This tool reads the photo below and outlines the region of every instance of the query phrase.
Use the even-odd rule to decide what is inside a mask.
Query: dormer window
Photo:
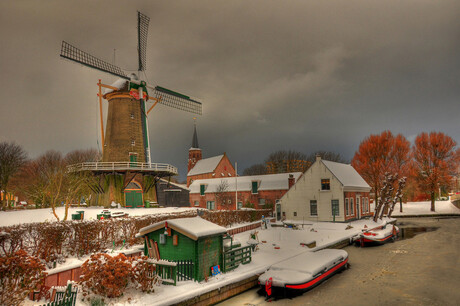
[[[321,179],[321,190],[330,190],[330,179]]]

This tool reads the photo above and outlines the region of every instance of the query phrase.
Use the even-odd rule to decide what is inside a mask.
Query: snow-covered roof
[[[169,184],[185,190],[189,190],[189,188],[185,185],[187,184],[181,184],[169,181]],[[159,179],[163,182],[168,183],[168,180],[164,179]]]
[[[345,188],[349,187],[350,188],[358,188],[371,189],[371,188],[355,169],[349,164],[340,163],[324,160],[322,160],[323,163],[332,173],[342,184]]]
[[[206,179],[199,179],[194,181],[189,187],[191,193],[200,193],[200,185],[206,185],[205,193],[215,193],[217,189],[222,183],[228,186],[226,191],[231,192],[236,190],[236,183],[238,191],[251,191],[252,187],[252,182],[258,182],[258,191],[269,190],[285,190],[289,189],[288,179],[290,174],[294,175],[295,182],[303,174],[300,172],[294,172],[292,173],[270,174],[266,175],[244,176],[234,177]]]
[[[189,172],[187,175],[188,176],[196,175],[213,172],[215,170],[219,163],[222,159],[224,155],[218,155],[220,156],[216,156],[204,159],[199,160],[195,165]]]
[[[118,78],[115,82],[110,85],[111,86],[117,88],[119,90],[123,88],[126,85],[127,81],[127,80],[122,78]],[[103,88],[103,95],[105,95],[114,91],[113,89],[107,88]]]
[[[190,218],[181,218],[162,221],[156,223],[146,227],[140,229],[138,234],[135,236],[142,236],[157,230],[165,227],[165,223],[166,221],[169,227],[194,240],[198,240],[199,238],[213,235],[222,234],[227,232],[226,228],[215,224],[199,217],[194,217]]]

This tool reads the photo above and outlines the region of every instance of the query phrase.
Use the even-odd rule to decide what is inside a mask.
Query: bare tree
[[[231,197],[228,192],[229,192],[229,185],[227,181],[228,180],[221,180],[221,182],[217,185],[215,193],[216,201],[216,202],[221,204],[222,207],[224,207],[228,205],[231,199]]]
[[[347,163],[347,161],[338,153],[327,151],[317,151],[311,154],[307,157],[307,161],[309,161],[312,165],[316,160],[316,156],[318,155],[324,160],[336,162],[341,163]]]
[[[271,153],[265,161],[265,163],[267,166],[267,173],[270,174],[282,173],[293,172],[303,172],[307,170],[310,164],[306,159],[305,154],[295,151],[290,150],[288,151],[282,150],[275,152]]]
[[[243,171],[243,175],[245,176],[258,175],[263,175],[267,173],[266,165],[264,164],[256,164],[247,168]]]
[[[13,143],[5,142],[1,142],[0,145],[0,191],[3,190],[5,195],[9,194],[8,193],[9,183],[11,177],[18,172],[22,165],[23,166],[27,159],[27,155],[20,145]],[[9,204],[7,199],[5,203],[5,197],[3,197],[1,205],[3,209]]]
[[[382,183],[382,187],[380,191],[380,195],[376,203],[373,220],[376,221],[383,218],[385,212],[387,212],[387,216],[390,217],[394,209],[396,203],[401,199],[402,195],[402,191],[405,186],[406,178],[404,177],[398,180],[398,173],[392,174],[386,172],[385,177]],[[396,192],[394,188],[396,182],[398,182],[398,186]]]

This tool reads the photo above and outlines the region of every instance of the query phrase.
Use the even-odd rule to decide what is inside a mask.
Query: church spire
[[[194,119],[194,130],[192,142],[192,148],[199,148],[197,135],[196,126],[196,116]]]
[[[194,130],[192,142],[192,146],[189,150],[188,169],[188,173],[194,167],[196,163],[202,159],[202,151],[199,147],[198,142],[196,127],[196,118],[194,118]]]

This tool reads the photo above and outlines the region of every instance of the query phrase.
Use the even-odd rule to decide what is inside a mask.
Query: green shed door
[[[142,190],[139,185],[133,182],[130,182],[124,191],[125,197],[125,206],[128,207],[135,208],[139,207],[143,207],[143,194]]]

